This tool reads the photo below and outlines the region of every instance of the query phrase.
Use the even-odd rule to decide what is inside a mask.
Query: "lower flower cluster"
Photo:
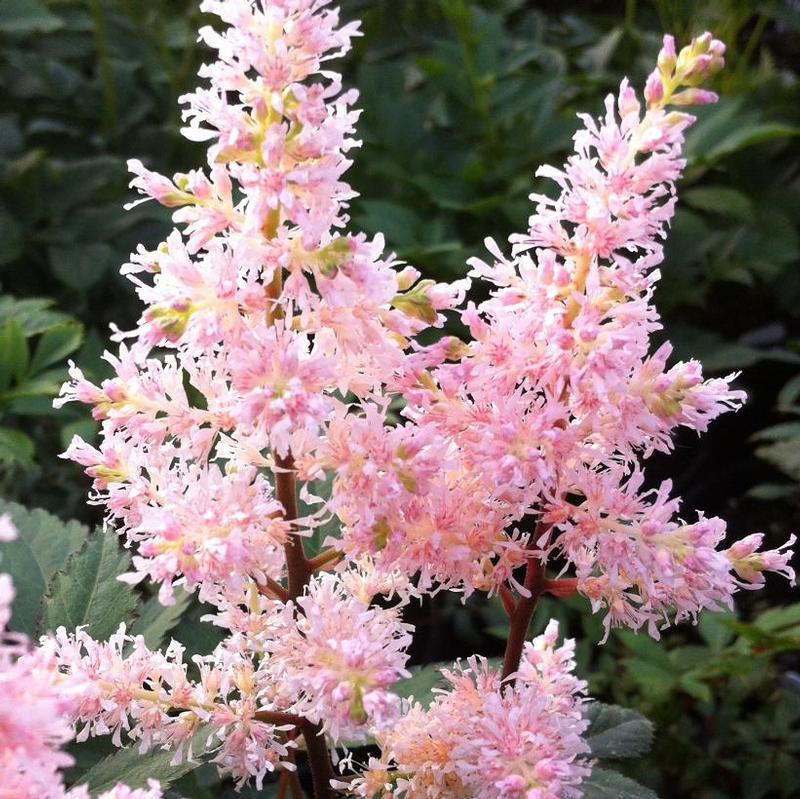
[[[350,795],[370,799],[566,799],[583,796],[579,786],[590,773],[589,748],[582,736],[588,725],[583,713],[586,684],[574,676],[574,642],[570,640],[557,647],[558,625],[552,620],[543,634],[526,644],[518,672],[505,680],[484,658],[470,658],[465,666],[459,663],[454,670],[442,672],[449,686],[439,691],[428,709],[413,701],[393,728],[377,736],[383,755],[370,761],[364,774],[351,781],[340,781],[336,785]]]
[[[33,649],[27,637],[7,631],[11,605],[15,595],[11,579],[8,574],[0,574],[0,799],[92,799],[86,785],[68,789],[64,785],[62,770],[72,766],[75,760],[60,748],[74,737],[69,719],[81,690],[91,690],[88,682],[65,680],[47,648]],[[99,795],[96,799],[163,799],[158,782],[151,781],[148,790],[135,790],[121,784]],[[0,542],[14,540],[16,531],[8,516],[0,516]],[[20,711],[20,697],[24,697],[24,710]]]

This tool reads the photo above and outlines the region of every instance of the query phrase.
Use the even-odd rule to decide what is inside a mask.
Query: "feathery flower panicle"
[[[355,92],[341,92],[341,79],[322,64],[347,50],[358,25],[338,25],[338,12],[315,0],[258,3],[239,0],[200,5],[230,26],[221,33],[205,27],[200,36],[220,57],[200,71],[210,85],[184,97],[187,136],[209,142],[209,175],[197,171],[167,179],[132,161],[133,187],[175,210],[176,230],[152,253],[140,248],[124,269],[146,306],[133,342],[105,356],[117,374],[96,387],[73,365],[57,406],[69,401],[90,403],[105,438],[98,451],[77,438],[64,455],[83,464],[118,533],[137,546],[136,575],[163,582],[162,599],[170,602],[172,584],[213,594],[214,586],[249,576],[283,578],[283,563],[274,553],[292,533],[280,518],[283,510],[260,471],[289,456],[299,460],[324,441],[327,419],[346,408],[339,397],[350,391],[369,404],[403,362],[410,335],[444,320],[440,312],[459,302],[464,286],[438,287],[412,270],[396,271],[392,256],[384,258],[382,240],[340,233],[353,192],[342,179],[354,141]],[[152,356],[156,346],[171,352],[162,359]]]
[[[527,231],[511,237],[510,255],[489,239],[489,260],[472,259],[469,279],[438,285],[384,251],[384,238],[349,231],[348,204],[355,194],[344,178],[355,146],[356,96],[325,63],[347,52],[359,25],[342,24],[328,0],[203,0],[199,6],[224,24],[199,31],[217,59],[200,69],[205,85],[182,98],[186,137],[208,143],[208,167],[164,178],[133,159],[131,187],[173,210],[174,231],[152,252],[141,246],[123,268],[145,306],[136,330],[116,334],[119,352],[105,354],[116,374],[95,386],[73,365],[58,402],[87,402],[103,429],[97,448],[76,437],[64,455],[80,463],[92,479],[92,501],[106,506],[108,522],[134,551],[128,582],[153,579],[165,605],[179,586],[215,606],[206,619],[228,632],[212,654],[194,658],[200,677],[192,681],[179,643],[155,653],[123,627],[105,643],[80,630],[44,638],[38,656],[74,693],[68,713],[82,739],[92,735],[174,750],[176,762],[202,745],[239,785],[294,766],[292,749],[305,743],[318,792],[324,791],[326,734],[339,743],[374,736],[383,750],[361,777],[338,787],[356,796],[404,799],[572,799],[589,773],[584,684],[574,676],[573,643],[556,644],[556,626],[509,655],[501,673],[477,657],[444,673],[449,684],[428,707],[401,702],[390,689],[404,675],[412,629],[400,616],[404,602],[442,590],[500,592],[515,625],[545,590],[561,596],[574,585],[612,625],[649,629],[731,603],[735,590],[759,586],[769,570],[794,578],[786,548],[762,552],[759,533],[722,550],[725,522],[702,516],[685,523],[668,484],[645,491],[643,463],[654,451],[669,452],[678,427],[703,431],[714,418],[741,405],[745,394],[731,387],[735,374],[707,381],[695,360],[669,365],[670,345],[652,351],[651,336],[661,327],[653,302],[666,231],[674,212],[684,132],[694,119],[680,108],[715,100],[700,84],[721,68],[724,46],[707,33],[679,52],[668,36],[641,100],[626,79],[599,120],[583,115],[573,154],[561,170],[545,166],[537,173],[556,182],[557,197],[536,193]],[[459,315],[471,340],[447,336],[423,345],[418,334],[442,326],[449,311]],[[318,556],[307,559],[302,542],[334,518],[341,526]],[[465,301],[471,279],[488,284],[492,294],[478,305]],[[549,580],[544,570],[554,562],[575,573],[567,580]]]
[[[192,746],[214,752],[214,760],[222,770],[242,782],[251,778],[260,786],[264,777],[288,754],[287,744],[279,739],[279,733],[292,728],[258,720],[255,715],[258,709],[269,705],[258,697],[259,687],[254,682],[255,667],[249,652],[237,649],[235,638],[224,640],[210,656],[195,658],[201,674],[197,682],[188,678],[182,648],[175,640],[162,652],[149,650],[141,636],[130,636],[123,625],[107,642],[96,642],[82,628],[71,634],[61,627],[53,637],[42,638],[41,647],[67,681],[81,687],[70,710],[70,720],[76,725],[78,742],[97,735],[110,735],[117,746],[123,745],[123,737],[137,744],[142,753],[159,746],[174,749],[174,762],[193,758]]]

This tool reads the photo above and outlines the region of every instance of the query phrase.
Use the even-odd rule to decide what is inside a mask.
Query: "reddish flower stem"
[[[322,569],[337,562],[343,558],[344,554],[333,547],[322,552],[308,561],[309,568],[314,572]]]
[[[540,561],[532,556],[528,561],[525,578],[524,587],[529,592],[529,596],[520,596],[510,616],[510,629],[503,660],[502,679],[506,679],[518,670],[520,660],[532,616],[545,585],[544,569]]]
[[[284,547],[286,559],[288,576],[288,598],[293,599],[301,596],[311,574],[311,570],[305,556],[302,539],[298,535],[290,534],[289,538]],[[290,454],[285,457],[276,456],[275,482],[277,499],[281,502],[284,509],[284,518],[290,522],[297,518],[298,514],[296,492],[296,483],[293,458]]]
[[[558,598],[565,598],[571,596],[577,592],[577,578],[562,578],[554,580],[545,579],[543,586],[543,593],[549,594]]]
[[[289,592],[285,588],[272,578],[268,577],[267,576],[265,585],[258,585],[258,589],[261,593],[270,598],[277,598],[284,602],[288,601],[290,598]]]
[[[304,720],[301,726],[306,745],[309,765],[312,775],[313,790],[315,799],[333,799],[334,794],[330,784],[335,775],[333,771],[325,735],[320,725]]]
[[[296,720],[288,723],[296,724],[304,736],[313,785],[314,799],[333,799],[333,793],[330,783],[334,776],[325,736],[320,726],[300,717],[292,717]],[[302,595],[312,573],[311,565],[305,556],[302,538],[291,533],[284,547],[288,577],[288,599],[295,599]],[[298,518],[295,471],[293,458],[290,454],[285,457],[276,456],[275,482],[277,498],[284,508],[284,518],[290,522]]]
[[[514,614],[516,607],[516,602],[506,584],[500,585],[499,592],[498,592],[504,609],[508,617],[511,618]]]

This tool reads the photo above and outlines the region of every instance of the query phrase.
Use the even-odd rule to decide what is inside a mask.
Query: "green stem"
[[[117,113],[113,70],[111,64],[103,12],[100,0],[90,0],[90,9],[93,23],[95,44],[96,48],[100,74],[103,88],[103,127],[107,138],[114,138],[117,124]]]

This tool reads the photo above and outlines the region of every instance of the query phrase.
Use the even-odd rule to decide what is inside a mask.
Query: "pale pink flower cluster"
[[[73,739],[73,731],[69,722],[81,680],[64,681],[47,648],[33,649],[25,636],[6,630],[15,593],[9,575],[0,573],[0,799],[90,799],[90,794],[84,785],[66,791],[61,770],[72,766],[75,760],[60,747]],[[97,799],[161,799],[162,795],[157,782],[151,781],[150,790],[132,790],[121,784],[99,795]],[[16,539],[16,530],[9,516],[0,514],[0,543]],[[20,698],[24,698],[24,706],[20,706]]]
[[[482,658],[470,658],[467,665],[458,664],[454,670],[443,672],[449,686],[438,691],[428,710],[413,702],[405,715],[393,728],[377,737],[382,748],[382,759],[370,761],[367,772],[350,783],[339,783],[351,795],[365,797],[393,797],[405,799],[566,799],[583,795],[577,786],[589,774],[588,747],[582,737],[588,725],[583,712],[586,684],[574,676],[574,642],[570,640],[557,647],[558,624],[552,620],[544,633],[526,644],[519,669],[510,685]]]
[[[312,580],[306,593],[295,602],[268,600],[250,585],[249,597],[230,593],[215,598],[221,612],[213,619],[232,633],[208,656],[193,658],[201,673],[198,681],[189,679],[181,645],[174,641],[163,651],[151,651],[140,636],[130,636],[123,625],[107,642],[96,642],[82,628],[71,634],[61,627],[54,636],[42,638],[40,651],[77,690],[67,713],[76,726],[78,742],[95,735],[110,735],[117,746],[123,745],[123,737],[136,742],[142,752],[159,745],[174,748],[176,761],[192,756],[191,747],[215,751],[214,762],[240,782],[253,778],[260,787],[266,774],[279,765],[292,769],[285,733],[293,728],[292,719],[305,718],[321,724],[334,740],[355,740],[392,723],[399,716],[400,700],[389,688],[408,673],[405,668],[411,628],[400,621],[398,608],[370,607],[369,602],[352,596],[334,574],[322,574]]]
[[[358,24],[342,25],[326,0],[203,0],[200,7],[226,24],[199,34],[218,59],[200,70],[208,85],[183,98],[187,137],[209,142],[208,169],[164,178],[132,160],[133,188],[173,209],[177,228],[152,252],[141,247],[124,268],[146,307],[135,331],[119,335],[119,353],[105,355],[116,375],[95,386],[75,366],[59,400],[89,403],[103,430],[98,448],[76,438],[64,455],[84,465],[110,524],[134,551],[131,584],[147,578],[161,584],[162,603],[180,586],[217,607],[210,620],[230,633],[213,654],[196,660],[201,677],[191,681],[179,644],[156,653],[122,629],[106,643],[63,630],[41,646],[81,696],[72,715],[82,736],[104,733],[148,747],[171,745],[182,758],[198,733],[222,769],[241,782],[292,766],[293,728],[317,724],[337,742],[377,735],[385,749],[376,771],[391,775],[385,796],[572,798],[587,771],[580,710],[583,687],[573,676],[570,645],[556,648],[554,627],[525,651],[516,682],[505,682],[482,661],[447,674],[452,686],[427,710],[401,707],[389,690],[405,671],[410,632],[397,607],[371,604],[377,594],[407,599],[443,590],[529,593],[516,581],[524,564],[536,566],[554,594],[544,568],[564,569],[607,622],[658,633],[659,624],[731,603],[736,588],[760,585],[767,570],[793,577],[787,550],[760,551],[760,534],[722,550],[726,527],[720,519],[681,520],[669,484],[647,491],[641,463],[653,452],[670,450],[677,427],[700,430],[745,399],[727,378],[704,380],[698,362],[668,364],[669,344],[651,353],[651,335],[660,327],[653,300],[665,233],[673,214],[684,132],[694,118],[667,108],[714,101],[699,85],[722,65],[723,45],[705,33],[677,55],[668,36],[641,101],[625,80],[599,120],[586,117],[564,169],[542,168],[540,174],[556,181],[557,197],[537,193],[527,232],[511,237],[510,255],[488,240],[490,260],[472,260],[470,279],[489,285],[489,299],[464,305],[469,279],[438,285],[384,253],[382,239],[346,232],[352,190],[344,180],[359,112],[326,61],[347,51]],[[341,524],[318,562],[304,560],[299,545],[334,516]],[[447,312],[459,314],[471,341],[446,336],[424,345],[417,334],[443,325]],[[295,518],[294,479],[310,509]],[[331,496],[314,499],[311,482],[326,480]]]
[[[384,729],[398,718],[400,709],[399,697],[389,690],[400,678],[411,676],[405,668],[407,657],[405,650],[411,642],[412,626],[400,622],[398,608],[370,607],[369,602],[351,595],[334,575],[322,575],[310,584],[308,594],[298,599],[296,609],[288,608],[285,623],[286,633],[264,644],[271,656],[266,666],[284,695],[283,703],[295,713],[321,725],[335,741],[352,741],[364,736],[366,730]]]
[[[148,780],[149,786],[147,789],[132,789],[125,785],[119,784],[110,790],[98,795],[97,799],[162,799],[162,793],[158,782],[154,780]],[[72,789],[66,794],[66,799],[89,799],[90,795],[85,785]]]

